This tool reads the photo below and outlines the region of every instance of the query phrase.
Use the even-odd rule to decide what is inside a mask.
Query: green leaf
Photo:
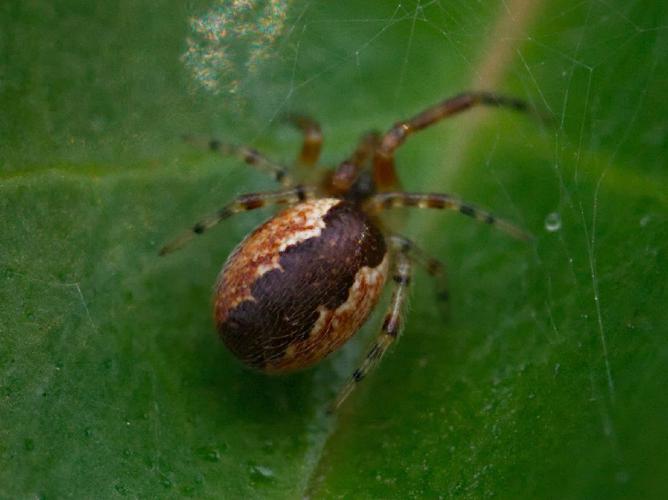
[[[242,2],[70,2],[9,2],[0,7],[0,337],[0,497],[362,497],[665,497],[668,492],[668,341],[666,337],[668,209],[667,155],[668,7],[655,2],[401,2],[254,2],[256,9],[243,12]],[[216,338],[210,317],[211,284],[228,253],[267,212],[242,215],[169,257],[158,258],[157,249],[181,230],[241,192],[270,189],[271,182],[232,159],[222,161],[180,143],[182,133],[204,133],[255,146],[288,163],[299,149],[299,135],[280,124],[283,112],[306,111],[322,120],[325,138],[324,164],[331,165],[347,156],[361,132],[386,126],[431,104],[473,86],[521,96],[554,118],[550,124],[503,110],[471,111],[410,139],[398,154],[398,171],[408,190],[454,192],[528,228],[536,237],[527,245],[456,215],[416,211],[404,216],[402,231],[448,263],[449,304],[436,299],[437,286],[418,269],[401,339],[334,417],[325,410],[377,330],[383,307],[348,346],[314,369],[286,377],[269,377],[243,369]],[[226,35],[214,43],[210,26]]]

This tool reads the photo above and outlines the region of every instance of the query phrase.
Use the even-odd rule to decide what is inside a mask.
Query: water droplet
[[[84,429],[84,433],[86,437],[91,437],[93,433],[92,429],[89,427],[88,427]]]
[[[640,219],[639,223],[641,227],[643,227],[647,226],[649,222],[650,222],[652,217],[650,214],[646,214]]]
[[[256,464],[252,464],[250,468],[251,476],[252,479],[257,481],[258,480],[264,482],[271,480],[274,476],[273,470],[268,467]]]
[[[162,476],[161,480],[161,484],[166,488],[171,488],[173,484],[171,480],[167,477],[166,476]]]
[[[561,229],[562,222],[561,221],[560,214],[557,212],[551,212],[546,216],[544,224],[545,224],[545,229],[550,232],[555,232]]]
[[[127,448],[123,450],[123,456],[127,458],[128,458],[132,456],[132,451],[128,448]]]

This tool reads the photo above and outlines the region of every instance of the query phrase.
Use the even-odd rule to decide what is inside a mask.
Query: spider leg
[[[360,172],[364,169],[372,158],[376,149],[380,143],[380,134],[375,131],[370,131],[363,135],[351,156],[338,165],[336,169],[328,180],[329,186],[333,194],[341,195],[347,192],[356,181]]]
[[[379,190],[393,189],[397,184],[397,179],[394,164],[394,153],[410,135],[436,123],[445,118],[479,105],[510,108],[518,111],[527,112],[531,109],[526,102],[518,99],[488,92],[476,91],[463,93],[448,99],[427,109],[407,120],[396,123],[383,137],[381,142],[375,153],[374,160],[374,179]]]
[[[413,241],[406,237],[398,234],[394,234],[389,237],[390,243],[393,248],[406,254],[414,262],[425,269],[430,276],[437,280],[438,286],[438,298],[446,302],[449,297],[447,282],[447,277],[444,263],[438,259],[430,255],[425,251],[416,245]]]
[[[238,197],[215,212],[201,219],[188,230],[161,248],[159,254],[164,255],[172,252],[182,247],[196,236],[203,233],[224,220],[238,213],[257,209],[269,205],[293,204],[313,198],[315,193],[312,189],[301,186],[297,186],[293,188],[276,191],[245,194]]]
[[[531,235],[515,225],[488,212],[475,207],[451,195],[442,193],[418,193],[396,192],[377,193],[370,197],[364,205],[371,213],[377,213],[384,210],[401,207],[410,207],[453,210],[495,227],[518,239],[529,240]]]
[[[296,114],[286,116],[287,121],[301,131],[303,135],[303,142],[301,150],[297,160],[298,164],[306,166],[312,166],[316,164],[319,158],[322,146],[323,138],[319,123],[308,116]]]
[[[383,322],[380,333],[362,363],[353,373],[349,380],[339,393],[330,410],[332,412],[338,408],[354,389],[379,362],[386,351],[397,338],[400,332],[402,311],[405,304],[411,276],[411,262],[405,251],[399,250],[396,255],[392,278],[394,285],[394,291]]]
[[[392,247],[408,255],[412,261],[423,267],[431,276],[436,277],[440,276],[444,274],[444,264],[439,260],[433,257],[419,247],[410,239],[401,235],[394,234],[389,237]]]
[[[362,168],[367,161],[371,159],[376,149],[380,143],[381,136],[379,132],[373,130],[364,134],[361,138],[355,150],[348,161],[357,165]]]
[[[206,149],[218,153],[222,156],[227,156],[236,157],[251,166],[272,176],[274,180],[286,187],[292,186],[293,182],[287,173],[287,169],[282,165],[269,159],[256,150],[250,147],[225,143],[215,139],[207,139],[190,136],[184,136],[184,140],[190,144],[201,149]]]

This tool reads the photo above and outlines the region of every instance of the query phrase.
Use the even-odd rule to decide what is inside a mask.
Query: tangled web
[[[269,57],[273,44],[285,31],[287,14],[290,2],[286,0],[222,0],[202,16],[190,18],[190,23],[193,34],[187,40],[187,49],[183,56],[184,63],[190,70],[195,81],[211,93],[220,94],[224,93],[234,96],[238,95],[244,75],[252,75],[256,73],[261,62]]]
[[[610,179],[628,175],[618,166],[630,161],[650,143],[659,144],[665,127],[651,114],[651,105],[665,73],[666,17],[657,16],[638,2],[617,3],[606,0],[591,0],[566,6],[548,2],[516,0],[495,3],[428,0],[347,3],[337,11],[335,2],[315,4],[285,0],[219,0],[206,14],[191,19],[192,32],[183,59],[198,87],[218,95],[227,95],[234,106],[242,105],[251,79],[264,71],[262,66],[282,52],[284,72],[272,80],[266,78],[261,89],[262,100],[271,110],[265,114],[266,127],[288,107],[304,108],[311,95],[319,95],[318,105],[341,101],[340,89],[347,89],[345,102],[352,107],[361,102],[364,109],[374,109],[374,125],[381,125],[445,96],[442,89],[450,85],[459,90],[471,87],[514,92],[538,108],[550,111],[555,123],[540,136],[521,138],[532,148],[545,148],[542,186],[553,195],[540,216],[554,253],[544,256],[536,250],[546,298],[544,309],[529,311],[538,331],[549,331],[556,343],[582,319],[597,341],[591,356],[593,371],[601,377],[593,391],[600,402],[604,433],[616,447],[610,409],[616,404],[615,369],[611,359],[608,339],[614,331],[601,304],[610,297],[599,291],[599,283],[619,280],[614,265],[605,270],[596,260],[610,251],[601,242],[600,227],[605,227],[605,204],[598,195],[623,191],[624,185]],[[495,170],[497,142],[486,145],[488,173],[513,206],[512,194]],[[465,162],[447,149],[447,167],[452,171]],[[429,182],[436,186],[446,186],[445,174],[435,168]],[[462,151],[475,130],[464,125],[458,149]],[[585,300],[572,303],[569,290],[580,290]],[[638,221],[641,228],[652,222],[654,215],[648,212]],[[643,264],[639,256],[629,257],[635,267]],[[637,61],[632,72],[627,61]],[[505,131],[496,133],[501,144]],[[464,73],[470,80],[457,80]],[[278,86],[278,95],[268,96]],[[333,104],[330,114],[340,110]],[[266,131],[260,125],[258,135]]]

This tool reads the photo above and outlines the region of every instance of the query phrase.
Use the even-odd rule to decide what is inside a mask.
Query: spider
[[[252,231],[229,256],[220,273],[214,289],[214,317],[217,330],[229,350],[246,365],[267,373],[285,373],[310,367],[339,348],[360,329],[377,303],[388,277],[393,291],[380,331],[366,356],[339,393],[331,409],[338,408],[355,387],[377,364],[398,336],[413,264],[422,265],[433,277],[441,274],[443,265],[404,236],[390,232],[380,219],[383,212],[400,207],[410,207],[453,210],[502,230],[519,239],[528,239],[528,234],[514,225],[455,197],[445,193],[411,193],[402,191],[395,171],[394,154],[409,136],[446,118],[479,105],[503,107],[525,112],[530,110],[524,101],[487,92],[466,92],[427,108],[410,119],[398,122],[383,135],[373,132],[364,135],[351,155],[334,169],[324,171],[315,185],[298,184],[291,178],[286,168],[248,147],[189,138],[190,142],[224,155],[236,156],[249,165],[266,172],[282,185],[282,189],[241,195],[214,213],[205,217],[159,251],[161,255],[169,254],[232,215],[270,205],[288,206]],[[315,173],[322,144],[320,125],[307,116],[293,115],[288,118],[303,134],[303,142],[297,165]]]

